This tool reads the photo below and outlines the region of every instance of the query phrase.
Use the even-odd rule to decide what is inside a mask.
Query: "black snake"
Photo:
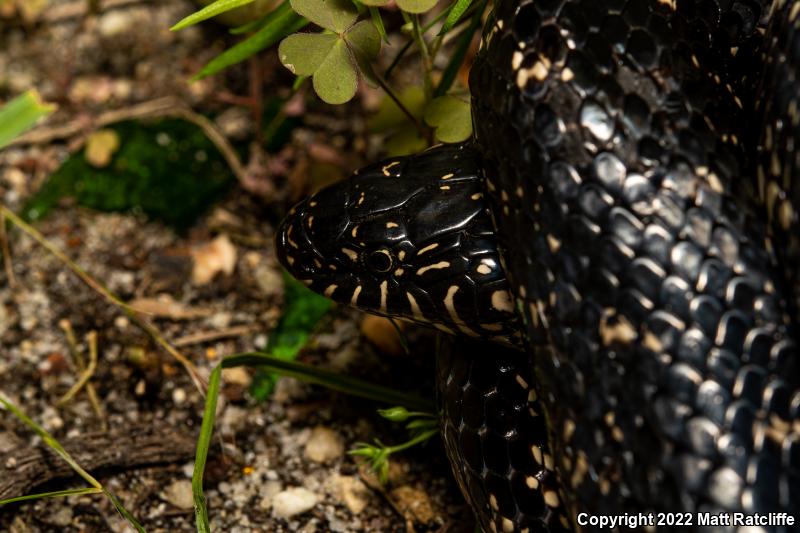
[[[524,349],[503,351],[488,344],[461,343],[440,359],[439,380],[445,442],[458,482],[487,532],[599,530],[598,516],[654,516],[663,522],[618,523],[617,530],[776,532],[800,531],[782,514],[800,511],[800,355],[796,344],[800,295],[800,122],[798,72],[800,61],[800,2],[733,0],[499,0],[484,29],[484,40],[470,76],[474,140],[372,165],[295,206],[278,234],[280,259],[291,273],[328,297],[373,312],[430,324],[446,332]],[[751,522],[713,526],[732,513]]]

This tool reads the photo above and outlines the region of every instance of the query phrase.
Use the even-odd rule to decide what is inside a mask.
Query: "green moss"
[[[235,179],[222,155],[200,129],[191,123],[176,118],[149,123],[127,121],[112,126],[119,136],[121,145],[109,165],[103,168],[95,168],[86,161],[82,151],[71,156],[46,182],[41,189],[25,206],[22,214],[29,220],[41,219],[63,198],[72,198],[81,206],[102,211],[140,211],[179,230],[187,229],[216,199],[229,190]]]

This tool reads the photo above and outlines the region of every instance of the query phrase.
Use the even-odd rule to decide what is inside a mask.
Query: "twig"
[[[72,260],[34,228],[25,222],[5,206],[0,203],[0,218],[7,218],[62,262],[87,285],[102,296],[113,305],[119,308],[128,318],[142,329],[150,336],[168,353],[183,365],[199,391],[204,394],[206,388],[205,381],[201,376],[193,363],[165,340],[158,329],[143,318],[128,304],[96,280],[86,271]]]
[[[218,149],[239,181],[244,181],[246,174],[246,170],[230,142],[211,120],[193,111],[183,101],[171,96],[167,96],[120,109],[104,112],[95,117],[83,117],[64,124],[50,127],[43,127],[33,130],[16,138],[9,145],[39,144],[48,143],[58,139],[69,138],[83,133],[87,133],[120,121],[146,118],[177,117],[188,121],[201,128],[206,136]]]
[[[208,342],[225,338],[241,336],[247,334],[259,327],[255,324],[235,326],[226,329],[214,331],[208,331],[200,332],[184,336],[177,339],[173,340],[172,345],[176,347],[181,347]]]
[[[81,374],[77,382],[58,400],[57,405],[62,406],[68,402],[85,386],[90,385],[89,380],[94,374],[97,366],[97,333],[91,330],[86,337],[90,355],[88,367],[86,366],[82,356],[76,357],[75,361]],[[77,349],[75,355],[79,354]]]
[[[82,354],[78,348],[76,339],[71,324],[67,319],[59,321],[59,325],[64,332],[67,340],[71,356],[80,372],[86,372],[86,367]],[[105,417],[105,413],[94,386],[91,382],[85,382],[87,394],[95,412],[101,422],[102,429],[107,430],[107,422]],[[93,339],[88,339],[93,343],[95,348],[94,357],[94,367],[96,367],[96,334]],[[87,380],[94,372],[96,368],[91,368],[91,373],[87,375]],[[66,403],[66,394],[62,401]],[[90,343],[90,358],[92,347]],[[93,365],[90,359],[90,368]]]
[[[5,220],[0,220],[0,248],[2,248],[2,255],[7,279],[9,287],[14,287],[16,284],[16,279],[13,271],[10,251],[6,229],[6,224]]]
[[[87,470],[94,471],[105,469],[129,469],[152,464],[182,463],[193,456],[195,445],[194,438],[184,430],[165,427],[154,427],[148,424],[130,427],[110,432],[89,433],[76,437],[61,440],[62,447],[80,464]],[[4,468],[0,483],[0,500],[29,493],[31,489],[54,479],[74,476],[75,472],[68,464],[60,459],[54,450],[44,445],[33,447],[27,444],[0,455],[0,464]]]

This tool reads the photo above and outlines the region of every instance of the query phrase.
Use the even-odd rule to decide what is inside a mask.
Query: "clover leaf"
[[[426,108],[424,116],[425,122],[435,128],[435,135],[438,140],[447,143],[454,143],[466,140],[472,134],[472,126],[469,102],[452,95],[446,95],[431,100]]]
[[[315,91],[323,101],[332,104],[339,104],[349,101],[356,93],[359,71],[368,78],[372,76],[369,61],[377,56],[381,45],[379,32],[371,21],[356,22],[358,15],[352,3],[347,0],[291,0],[292,9],[326,30],[321,33],[300,33],[291,35],[282,41],[279,47],[279,59],[290,71],[299,76],[311,76]]]
[[[358,16],[358,12],[353,4],[350,0],[290,0],[291,6],[294,11],[322,28],[330,30],[338,34],[342,33],[354,24]]]
[[[397,0],[397,6],[407,13],[417,14],[429,11],[437,2],[437,0]]]
[[[385,96],[379,105],[377,113],[369,120],[369,127],[370,131],[381,133],[388,133],[384,146],[388,156],[398,156],[423,151],[427,146],[427,140],[421,136],[415,124],[409,118],[391,98]],[[416,85],[405,88],[397,94],[398,99],[416,120],[421,121],[426,102],[424,90],[421,86]]]

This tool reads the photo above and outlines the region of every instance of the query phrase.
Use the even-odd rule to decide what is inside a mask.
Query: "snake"
[[[308,197],[290,210],[276,235],[277,254],[288,271],[315,291],[345,305],[430,326],[455,337],[455,344],[438,357],[437,385],[445,446],[456,480],[485,532],[654,531],[797,532],[800,506],[800,356],[797,345],[800,293],[800,109],[800,2],[740,0],[497,0],[487,20],[469,80],[474,131],[471,140],[373,163]]]

